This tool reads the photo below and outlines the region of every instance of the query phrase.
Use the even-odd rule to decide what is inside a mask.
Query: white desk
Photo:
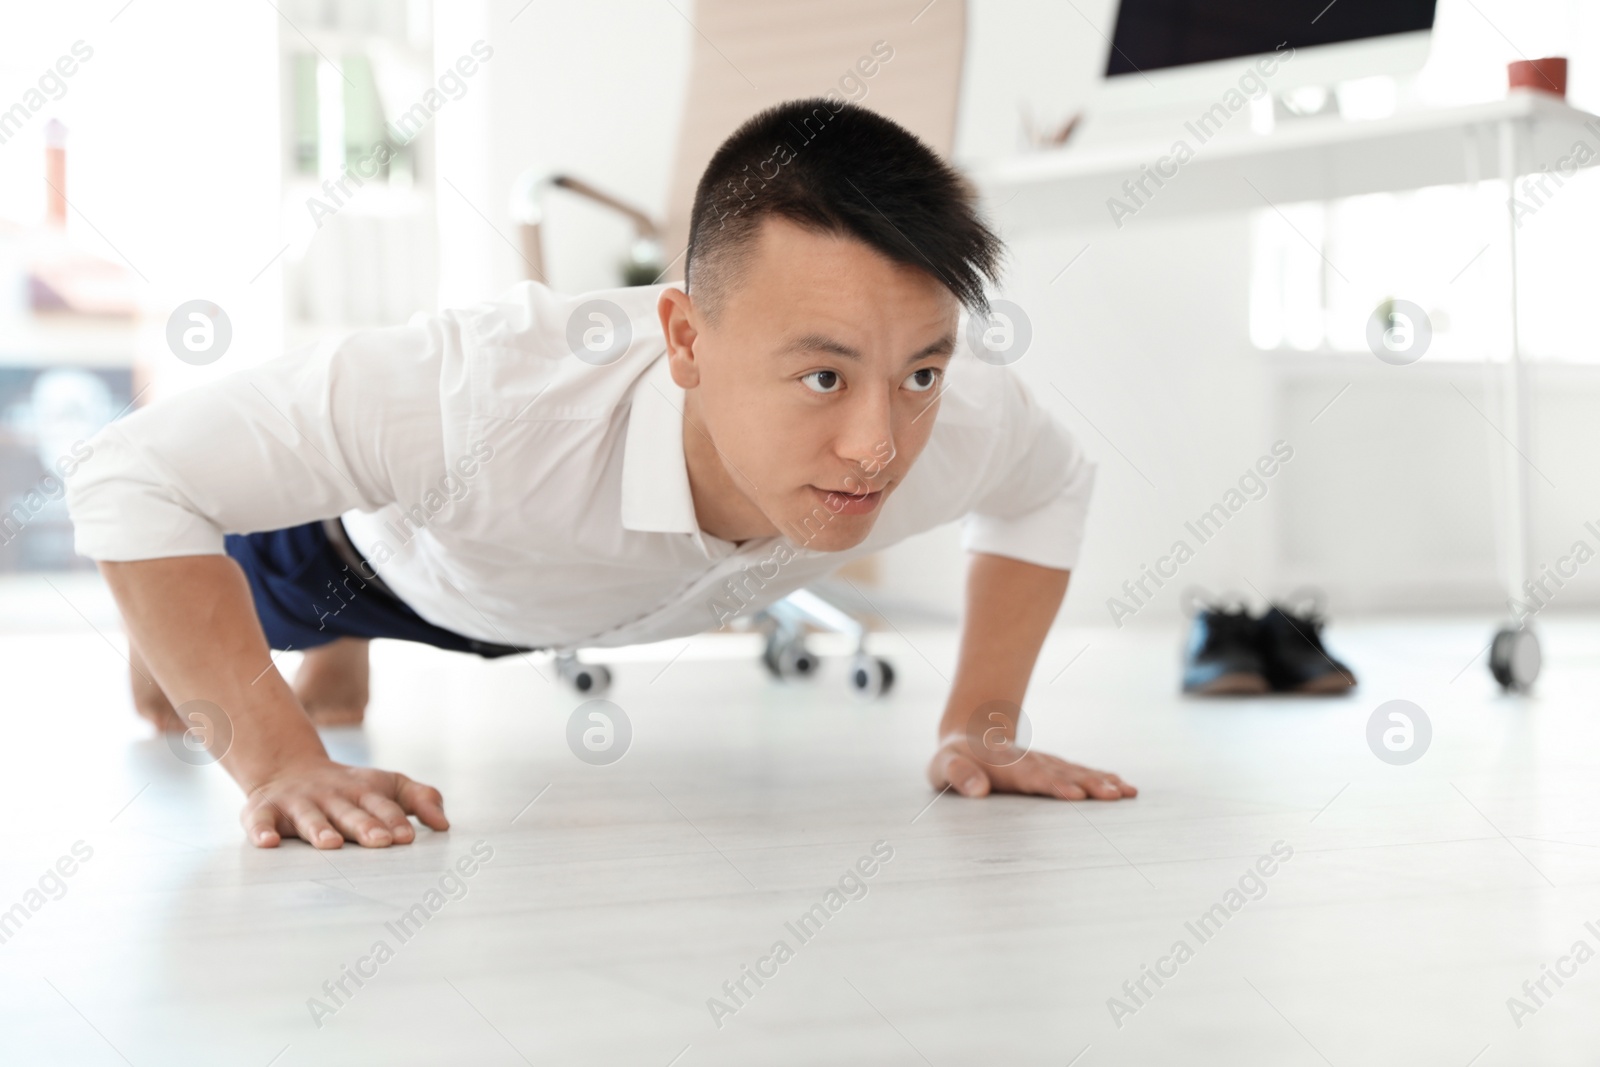
[[[1320,118],[1278,123],[1272,134],[1251,134],[1247,111],[1236,113],[1222,130],[1203,144],[1182,122],[1175,122],[1171,138],[1053,150],[999,161],[972,174],[989,203],[992,217],[1009,235],[1057,227],[1090,229],[1115,227],[1106,201],[1113,196],[1128,200],[1121,184],[1169,153],[1181,137],[1195,153],[1161,188],[1148,184],[1153,193],[1129,225],[1161,218],[1262,207],[1263,198],[1281,204],[1500,178],[1505,170],[1498,136],[1508,125],[1517,129],[1519,175],[1554,168],[1580,138],[1594,151],[1590,166],[1600,159],[1600,118],[1541,93],[1518,91],[1504,101],[1398,114],[1388,118],[1360,121]]]
[[[1207,137],[1191,122],[1174,119],[1171,138],[1063,148],[996,162],[973,172],[993,221],[1010,236],[1056,227],[1093,232],[1201,214],[1528,175],[1542,171],[1571,175],[1573,167],[1600,164],[1600,118],[1540,92],[1516,89],[1501,101],[1446,108],[1408,111],[1372,121],[1317,118],[1278,123],[1272,133],[1253,133],[1247,106]],[[1508,199],[1506,239],[1509,247],[1511,344],[1505,367],[1505,435],[1515,446],[1506,455],[1504,476],[1513,507],[1505,532],[1504,582],[1509,595],[1518,596],[1529,573],[1526,456],[1530,450],[1518,320],[1516,218]],[[1539,673],[1540,650],[1532,630],[1525,626],[1500,630],[1493,643],[1491,666],[1502,683],[1525,689]],[[1180,165],[1174,148],[1181,139],[1193,155]],[[1136,196],[1123,183],[1145,178]],[[1113,211],[1113,197],[1135,211]],[[1586,144],[1581,162],[1574,148]]]

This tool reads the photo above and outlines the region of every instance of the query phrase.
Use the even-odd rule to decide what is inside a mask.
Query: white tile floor
[[[249,850],[239,840],[236,791],[217,767],[188,767],[131,719],[117,653],[95,632],[0,638],[9,728],[0,755],[0,907],[41,905],[0,947],[0,1064],[453,1064],[1020,1064],[1593,1065],[1600,962],[1585,962],[1535,1003],[1521,988],[1581,942],[1600,950],[1600,626],[1575,620],[1546,626],[1547,673],[1534,699],[1501,698],[1474,656],[1490,633],[1484,621],[1410,620],[1337,625],[1329,638],[1363,675],[1352,699],[1185,702],[1174,696],[1175,630],[1061,631],[1051,641],[1029,702],[1038,746],[1123,772],[1144,794],[1117,805],[931,796],[921,773],[954,647],[950,631],[918,630],[885,642],[901,673],[892,699],[866,706],[844,696],[838,668],[805,689],[773,686],[752,662],[699,658],[619,664],[613,697],[633,722],[632,749],[612,767],[584,765],[565,745],[566,717],[579,702],[518,660],[485,663],[405,646],[378,646],[375,704],[366,729],[328,735],[342,756],[403,769],[444,789],[454,829],[390,851]],[[1435,727],[1431,749],[1414,765],[1388,766],[1367,749],[1365,722],[1379,702],[1400,696],[1423,706]],[[894,856],[806,943],[787,928],[881,840]],[[404,943],[389,927],[481,839],[494,855]],[[1206,941],[1188,928],[1279,841],[1294,853]],[[707,1004],[782,939],[794,952],[718,1026]],[[322,990],[384,940],[393,952],[368,979],[337,1003]],[[1121,988],[1183,940],[1193,952],[1134,1000]],[[47,895],[26,894],[80,840],[93,854]],[[1538,1009],[1513,1020],[1509,996]],[[338,1010],[314,1021],[309,997]],[[1114,1020],[1110,997],[1139,1010]]]

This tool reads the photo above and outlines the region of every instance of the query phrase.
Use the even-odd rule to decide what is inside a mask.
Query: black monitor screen
[[[1431,29],[1437,0],[1327,0],[1121,0],[1106,72],[1108,76],[1270,53],[1285,43],[1297,48]]]

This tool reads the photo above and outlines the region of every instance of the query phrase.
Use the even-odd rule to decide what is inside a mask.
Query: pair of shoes
[[[1231,607],[1203,599],[1191,591],[1184,599],[1194,605],[1194,619],[1184,657],[1183,692],[1198,695],[1250,695],[1271,692],[1330,695],[1348,692],[1357,685],[1350,669],[1327,652],[1320,638],[1324,620],[1320,595],[1308,590],[1289,600],[1310,600],[1310,605],[1297,612],[1290,606],[1272,604],[1263,616],[1252,616],[1242,599],[1236,597]]]

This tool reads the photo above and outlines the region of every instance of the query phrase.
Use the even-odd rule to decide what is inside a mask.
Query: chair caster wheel
[[[879,697],[889,692],[893,684],[895,676],[891,663],[884,659],[862,654],[853,659],[850,670],[850,685],[857,695],[866,699]]]
[[[602,665],[580,663],[574,658],[563,658],[558,661],[558,672],[560,679],[578,693],[587,697],[599,696],[610,688],[612,677],[608,668]]]
[[[1504,691],[1518,693],[1528,693],[1539,673],[1542,663],[1542,655],[1539,640],[1531,630],[1520,628],[1506,628],[1497,632],[1491,646],[1489,661],[1490,672]]]
[[[781,680],[808,678],[814,675],[818,664],[816,657],[807,650],[801,635],[778,632],[768,636],[762,659],[763,663],[772,675]]]

